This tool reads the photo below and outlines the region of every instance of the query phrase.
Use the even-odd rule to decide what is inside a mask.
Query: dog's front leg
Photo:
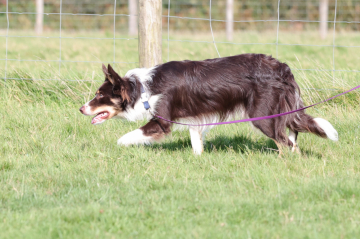
[[[152,143],[153,141],[152,137],[150,136],[146,136],[141,128],[130,132],[122,136],[117,142],[118,145],[128,146],[133,145],[148,145]]]
[[[154,142],[160,141],[160,140],[164,138],[166,134],[170,133],[170,124],[166,122],[159,120],[152,120],[142,127],[126,134],[120,138],[117,142],[118,145],[128,146],[133,145],[148,145]]]
[[[203,136],[200,130],[199,129],[190,127],[189,130],[190,131],[191,143],[194,154],[199,155],[201,155],[204,150],[204,147]]]

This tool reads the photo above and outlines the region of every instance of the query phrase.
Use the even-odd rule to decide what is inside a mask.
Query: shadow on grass
[[[278,154],[277,146],[270,138],[265,141],[259,142],[254,141],[246,136],[239,136],[231,137],[223,136],[219,136],[214,139],[206,141],[204,149],[205,152],[212,152],[214,151],[223,152],[231,150],[237,153],[244,153],[250,151],[258,151],[271,153]],[[190,149],[192,148],[190,139],[186,139],[184,140],[180,139],[175,141],[167,142],[159,144],[149,146],[154,149],[158,149],[160,148],[175,151],[180,151],[186,149]]]
[[[204,151],[209,153],[214,152],[223,152],[232,151],[243,154],[248,152],[269,154],[278,155],[279,151],[276,145],[273,140],[269,139],[262,139],[258,141],[254,141],[249,137],[242,135],[238,136],[232,137],[223,136],[219,136],[212,140],[207,140],[204,147]],[[150,148],[155,149],[163,149],[167,150],[176,151],[191,150],[192,147],[190,139],[181,139],[174,141],[166,142],[149,146]],[[322,158],[322,155],[311,150],[305,150],[301,151],[301,155],[307,157],[311,156],[313,157]],[[289,155],[293,155],[289,148]],[[286,151],[284,155],[287,155]]]

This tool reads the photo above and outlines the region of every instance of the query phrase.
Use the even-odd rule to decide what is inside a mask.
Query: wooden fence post
[[[320,0],[319,10],[320,26],[319,25],[320,35],[322,39],[324,39],[326,38],[328,29],[328,12],[329,8],[328,6],[329,4],[328,0]]]
[[[41,35],[43,31],[43,22],[44,14],[43,16],[44,10],[44,0],[36,0],[36,13],[37,11],[36,20],[35,31],[37,35]]]
[[[162,0],[139,0],[139,15],[138,13],[139,29],[138,35],[139,43],[139,66],[143,68],[148,68],[162,63],[162,52],[161,48],[162,44]]]
[[[232,41],[233,39],[233,24],[234,26],[233,19],[234,19],[233,17],[234,13],[233,8],[233,0],[227,0],[226,5],[226,36],[228,41]]]
[[[136,35],[138,32],[137,15],[137,0],[128,0],[129,12],[129,35]]]

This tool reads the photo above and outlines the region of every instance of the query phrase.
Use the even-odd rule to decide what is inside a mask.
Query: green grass
[[[27,81],[9,80],[0,82],[0,238],[240,238],[358,238],[360,234],[360,162],[359,91],[308,110],[309,114],[329,120],[339,132],[339,142],[325,140],[309,134],[300,134],[298,142],[302,151],[302,156],[287,152],[279,159],[276,146],[272,141],[255,131],[247,124],[220,126],[209,132],[204,154],[199,157],[192,154],[188,132],[174,132],[164,143],[146,147],[118,147],[115,141],[124,134],[141,126],[146,122],[131,123],[118,120],[111,120],[99,126],[90,125],[91,119],[80,114],[78,110],[83,103],[90,99],[103,78],[100,64],[80,64],[64,63],[58,75],[58,63],[8,62],[8,78],[36,78],[85,80],[95,80],[91,82],[39,81]],[[331,72],[308,72],[294,71],[297,80],[302,87],[305,104],[314,103],[358,84],[358,73],[336,73],[334,80]],[[278,46],[279,60],[288,62],[293,68],[331,68],[332,48],[325,50],[315,48]],[[78,42],[74,41],[63,42],[63,59],[112,61],[113,44],[101,44],[91,41]],[[21,54],[21,59],[57,59],[56,41],[53,45],[42,42],[11,38],[9,58],[14,58]],[[212,44],[179,42],[170,42],[170,60],[216,58]],[[218,49],[223,56],[243,52],[260,52],[276,55],[276,46],[232,45],[219,44]],[[117,44],[118,61],[137,61],[137,42],[129,40]],[[347,48],[339,55],[337,65],[343,69],[356,69],[359,56]],[[269,33],[245,32],[241,41],[273,42],[277,38]],[[301,43],[320,43],[315,34],[284,33],[281,41],[301,39]],[[349,45],[359,39],[360,34],[344,34],[339,41]],[[193,36],[185,35],[175,39],[211,40],[209,35]],[[115,68],[123,74],[130,68],[137,67],[130,64],[116,64]],[[315,91],[308,88],[330,88],[334,91]],[[164,40],[164,59],[167,60],[167,46]]]

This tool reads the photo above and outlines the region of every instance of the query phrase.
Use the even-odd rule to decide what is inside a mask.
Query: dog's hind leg
[[[279,155],[281,155],[283,150],[284,146],[293,146],[292,142],[288,139],[285,133],[285,126],[283,130],[281,127],[276,128],[276,126],[278,122],[275,121],[280,119],[268,119],[266,120],[255,121],[251,123],[253,123],[254,127],[258,128],[260,131],[273,140],[277,146],[279,151]],[[258,117],[256,116],[249,116],[252,117]]]
[[[298,146],[296,140],[297,140],[298,132],[296,131],[292,131],[294,130],[289,129],[289,139],[292,143],[293,144],[292,147],[291,151],[300,154],[300,150]]]
[[[283,147],[285,147],[276,140],[274,138],[273,140],[277,146],[278,148],[279,153],[279,157],[281,157],[283,154]]]

